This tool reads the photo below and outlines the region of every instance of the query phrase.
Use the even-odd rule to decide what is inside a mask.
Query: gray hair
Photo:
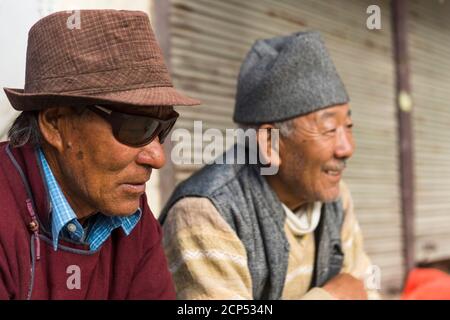
[[[288,137],[295,129],[295,118],[291,119],[290,119],[279,122],[276,122],[273,124],[275,128],[279,129],[280,134],[284,137]]]
[[[286,137],[288,137],[292,132],[295,128],[295,118],[291,119],[273,123],[274,127],[279,130],[281,136]],[[253,129],[258,129],[260,125],[256,125],[238,124],[239,128],[244,129],[242,130]]]
[[[35,146],[41,145],[42,140],[42,136],[40,130],[38,122],[38,111],[22,111],[19,115],[14,121],[11,127],[8,132],[9,144],[13,147],[20,147],[26,144],[26,143],[30,143]]]

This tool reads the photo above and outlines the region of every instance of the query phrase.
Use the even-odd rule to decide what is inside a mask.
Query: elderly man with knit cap
[[[161,243],[161,230],[147,203],[145,187],[153,169],[160,169],[165,163],[162,143],[179,115],[173,110],[173,105],[194,105],[198,102],[179,93],[174,89],[146,14],[141,12],[106,10],[80,10],[80,28],[69,28],[71,13],[59,12],[41,19],[30,30],[28,40],[25,89],[4,88],[13,107],[21,112],[9,131],[9,141],[0,143],[0,299],[175,299],[175,290]]]
[[[362,234],[354,214],[352,200],[348,189],[341,179],[346,163],[353,153],[352,121],[348,95],[318,32],[305,32],[282,37],[256,41],[242,65],[239,76],[234,117],[234,121],[242,127],[258,129],[257,143],[271,165],[277,165],[278,171],[272,175],[262,175],[258,164],[217,164],[208,165],[177,187],[160,218],[165,232],[164,245],[176,286],[178,298],[187,299],[357,299],[376,298],[378,293],[365,285],[364,278],[371,273],[371,263],[363,249]],[[274,129],[280,129],[279,150],[270,150],[270,138]]]

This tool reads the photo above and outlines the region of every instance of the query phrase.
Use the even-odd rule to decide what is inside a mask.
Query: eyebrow
[[[319,118],[319,120],[323,120],[334,117],[336,114],[335,112],[331,112],[327,111],[323,113]]]

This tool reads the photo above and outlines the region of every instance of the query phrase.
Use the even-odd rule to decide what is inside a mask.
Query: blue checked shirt
[[[73,241],[80,244],[88,244],[91,251],[95,251],[100,248],[103,243],[108,239],[114,229],[121,227],[127,236],[129,235],[140,219],[141,215],[141,209],[138,209],[135,213],[130,216],[125,217],[107,216],[100,213],[88,219],[87,224],[85,228],[79,223],[75,214],[64,195],[55,178],[41,149],[39,147],[38,152],[39,158],[43,169],[45,181],[49,191],[52,213],[52,233],[54,250],[56,251],[58,247],[58,240],[61,235],[67,237]]]

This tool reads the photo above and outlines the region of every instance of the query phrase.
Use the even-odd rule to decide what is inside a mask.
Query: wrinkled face
[[[67,108],[58,121],[62,144],[62,149],[54,152],[59,172],[57,179],[72,207],[79,209],[84,212],[91,211],[100,211],[105,214],[122,216],[134,213],[140,205],[140,198],[145,191],[145,184],[149,179],[153,168],[158,169],[164,165],[165,161],[163,149],[157,138],[147,145],[140,147],[130,147],[119,142],[114,138],[110,124],[105,120],[91,111],[86,111],[81,114],[71,111]],[[155,107],[154,117],[165,118],[173,109],[169,107]]]
[[[280,172],[282,179],[295,194],[297,198],[310,202],[315,201],[329,202],[335,200],[339,195],[339,184],[345,165],[345,161],[352,156],[354,149],[354,143],[352,133],[352,123],[349,105],[345,104],[326,108],[298,118],[294,120],[295,128],[288,137],[283,137],[280,152],[281,161]]]

